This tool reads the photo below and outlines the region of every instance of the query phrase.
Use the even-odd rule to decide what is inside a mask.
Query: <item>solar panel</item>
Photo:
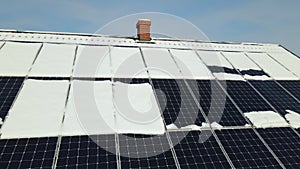
[[[210,122],[214,122],[215,121],[224,126],[243,126],[247,123],[245,119],[232,102],[226,95],[224,91],[217,82],[218,81],[213,80],[209,81],[210,80],[198,80],[197,83],[188,83],[191,87],[196,96],[199,96],[200,106],[201,104],[202,109],[207,116]],[[221,85],[226,88],[226,84],[225,86]],[[198,122],[198,124],[201,123],[202,122]],[[193,85],[197,84],[197,86]],[[198,92],[199,94],[196,93]]]
[[[244,81],[226,81],[227,87],[227,91],[234,101],[242,111],[243,113],[247,112],[256,111],[267,111],[272,110],[272,109],[268,103],[246,82]]]
[[[120,158],[121,162],[121,168],[127,169],[132,168],[176,168],[176,166],[166,135],[155,136],[135,135],[132,134],[128,135],[119,135]]]
[[[181,168],[186,168],[190,169],[197,168],[231,168],[226,158],[214,137],[212,136],[210,131],[189,131],[191,132],[183,131],[176,132],[170,132],[170,136],[173,143],[175,152],[177,156]]]
[[[204,119],[199,111],[198,107],[196,103],[188,89],[184,81],[185,80],[163,79],[152,79],[153,85],[155,89],[161,109],[163,112],[163,116],[167,125],[174,123],[178,127],[183,127],[189,125],[194,124],[197,118],[199,122],[202,119]],[[201,121],[204,122],[206,121]]]
[[[276,81],[281,85],[295,97],[299,100],[300,100],[300,81]]]
[[[18,139],[0,140],[0,153],[1,151],[0,160],[0,167],[3,168],[52,168],[53,159],[54,159],[55,152],[57,141],[57,137],[45,137],[43,138],[30,138]]]
[[[12,78],[14,77],[0,77],[0,117],[4,120],[19,90],[20,89],[23,82],[24,78],[20,77]]]
[[[233,164],[237,168],[281,168],[279,164],[252,129],[237,129],[233,130],[227,130],[215,131],[224,148],[227,153]]]
[[[270,103],[281,115],[285,115],[287,113],[286,110],[290,110],[298,112],[300,112],[300,104],[291,96],[278,85],[273,81],[250,81],[250,82]]]
[[[104,169],[113,168],[117,168],[117,164],[115,146],[115,135],[96,135],[94,136],[74,136],[62,137],[60,146],[58,159],[56,167],[59,168],[99,168]]]
[[[267,129],[258,129],[258,132],[270,147],[276,155],[281,161],[285,166],[287,168],[295,168],[295,169],[300,167],[299,155],[300,153],[300,137],[290,128],[269,128]]]

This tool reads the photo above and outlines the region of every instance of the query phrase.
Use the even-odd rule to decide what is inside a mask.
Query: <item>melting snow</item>
[[[288,112],[285,116],[286,119],[292,127],[296,128],[300,128],[300,114],[296,112],[290,110],[286,110],[286,112]]]
[[[175,130],[179,128],[173,123],[168,125],[165,127],[169,130]]]
[[[277,127],[287,127],[288,125],[288,124],[283,117],[282,117],[277,113],[273,111],[254,111],[252,112],[244,113],[247,118],[253,123],[253,125],[259,128]]]

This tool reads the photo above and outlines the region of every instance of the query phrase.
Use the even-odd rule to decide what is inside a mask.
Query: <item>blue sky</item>
[[[7,29],[70,32],[93,33],[110,21],[126,15],[143,12],[158,12],[167,13],[181,17],[191,22],[204,32],[208,36],[210,40],[217,41],[246,42],[276,43],[281,44],[300,56],[300,14],[299,10],[300,6],[300,1],[260,0],[187,0],[183,1],[171,0],[154,0],[150,1],[132,0],[107,1],[94,0],[90,1],[78,0],[32,0],[20,1],[12,0],[10,1],[2,2],[0,8],[0,28]]]

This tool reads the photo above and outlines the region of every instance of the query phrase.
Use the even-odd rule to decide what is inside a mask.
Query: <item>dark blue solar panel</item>
[[[189,80],[188,82],[193,91],[198,98],[199,101],[202,108],[204,112],[207,116],[210,122],[214,122],[215,121],[224,126],[243,126],[247,123],[245,119],[242,115],[227,96],[225,92],[215,80],[199,80],[195,83],[191,83]],[[202,123],[199,120],[197,124]],[[194,85],[197,84],[197,86]],[[202,122],[204,121],[203,119]]]
[[[177,132],[170,132],[171,139],[174,145],[174,149],[176,153],[181,168],[195,169],[198,168],[205,168],[209,169],[214,168],[231,168],[226,158],[214,137],[212,136],[210,131],[193,131],[189,132],[179,131]]]
[[[152,79],[153,84],[156,92],[161,109],[163,112],[163,116],[167,125],[173,123],[179,127],[188,126],[186,125],[194,124],[197,118],[203,119],[201,113],[199,113],[199,109],[192,95],[189,91],[184,81],[185,80],[162,79]]]
[[[259,134],[260,134],[283,164],[284,164],[286,168],[290,168],[299,169],[300,167],[300,156],[299,158],[300,152],[300,137],[290,128],[269,128],[267,129],[258,129]]]
[[[224,148],[227,153],[233,164],[237,168],[281,168],[279,164],[262,142],[252,129],[237,129],[233,130],[227,130],[215,131]]]
[[[52,168],[57,141],[57,138],[26,138],[22,139],[18,139],[0,140],[0,150],[1,154],[0,159],[0,168]]]
[[[270,110],[274,111],[270,105],[246,82],[244,81],[226,81],[227,86],[227,90],[228,94],[232,97],[234,101],[243,112],[260,111],[270,111]]]
[[[295,97],[299,100],[300,100],[300,81],[276,81],[278,82]]]
[[[20,89],[23,82],[24,78],[18,77],[0,77],[0,117],[4,120],[19,90]]]
[[[115,139],[114,135],[101,135],[97,136],[76,136],[62,137],[57,164],[57,168],[99,168],[104,169],[113,168],[117,168],[115,145]]]
[[[158,136],[133,135],[132,135],[119,135],[119,143],[120,151],[121,167],[122,169],[141,168],[149,169],[150,168],[176,168],[176,166],[166,135]]]
[[[286,110],[291,110],[296,112],[300,112],[300,104],[291,96],[275,82],[273,81],[250,81],[251,84],[265,97],[268,101],[281,115],[285,115],[286,114]]]

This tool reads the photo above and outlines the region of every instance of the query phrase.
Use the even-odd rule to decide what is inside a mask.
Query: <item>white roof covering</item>
[[[79,45],[75,63],[73,76],[76,77],[111,77],[112,75],[111,70],[111,66],[109,52],[109,47],[107,46],[93,46]]]
[[[286,119],[292,127],[296,128],[300,128],[300,114],[296,112],[290,110],[286,110],[287,114],[285,116]]]
[[[300,77],[300,58],[299,58],[296,56],[285,50],[282,50],[282,52],[275,52],[269,53],[273,58],[282,64],[288,69],[294,73],[299,77]]]
[[[297,77],[292,73],[286,69],[265,53],[247,53],[248,56],[254,61],[267,73],[275,79],[278,80],[298,80],[299,78]]]
[[[45,43],[42,48],[30,72],[29,76],[37,76],[58,77],[56,76],[65,77],[70,77],[73,66],[74,59],[75,55],[75,51],[76,45],[56,44],[49,44]]]
[[[2,133],[1,138],[15,138],[32,137],[55,136],[59,134],[61,126],[62,121],[69,82],[64,80],[62,81],[56,81],[26,80],[22,89],[18,96],[16,101],[10,110],[9,115],[4,124],[1,131]]]
[[[1,48],[0,53],[0,75],[3,76],[26,76],[34,60],[41,45],[40,43],[22,43],[10,42],[6,42],[4,46]]]
[[[225,56],[222,56],[220,52],[210,51],[197,51],[199,55],[205,63],[209,66],[213,66],[226,67],[232,69],[233,69],[232,65],[223,57]]]
[[[273,111],[253,111],[255,112],[250,112],[244,113],[246,117],[250,120],[255,127],[261,128],[278,127],[287,127],[290,125],[285,121],[286,120],[277,113]]]
[[[213,79],[213,77],[210,71],[202,62],[198,57],[194,50],[181,50],[171,49],[170,51],[182,72],[184,78],[193,79]]]
[[[148,75],[144,64],[142,58],[139,48],[123,47],[112,47],[111,50],[111,57],[112,65],[113,77],[120,78],[134,78],[132,77],[139,78],[148,78]]]
[[[171,56],[167,49],[153,48],[142,48],[143,55],[145,59],[145,61],[151,77],[154,78],[172,79],[177,78],[182,78],[182,76],[179,71],[177,66]]]

